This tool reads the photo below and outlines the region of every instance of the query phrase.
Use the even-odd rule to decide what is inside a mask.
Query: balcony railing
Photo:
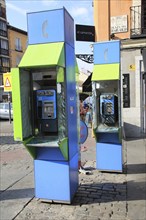
[[[137,38],[146,37],[146,8],[141,8],[141,6],[134,6],[130,7],[130,15],[131,21],[130,30],[130,34],[131,38]]]
[[[9,50],[5,50],[7,49],[0,48],[0,55],[9,55]]]
[[[2,67],[0,64],[0,73],[5,73],[10,72],[10,67]]]
[[[0,36],[7,37],[8,36],[7,31],[1,30],[0,28]]]

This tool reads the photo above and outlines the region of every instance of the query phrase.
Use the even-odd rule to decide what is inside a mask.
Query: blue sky
[[[10,24],[11,25],[16,27],[27,31],[27,13],[30,12],[41,11],[59,8],[61,8],[64,6],[73,18],[75,24],[89,25],[93,25],[93,13],[92,0],[58,0],[9,0],[5,0],[6,2],[7,15],[7,19]],[[91,42],[76,42],[75,45],[75,50],[76,54],[80,54],[87,53],[87,54],[92,53],[90,45],[91,45]],[[82,69],[87,69],[91,71],[92,71],[92,65],[78,60],[79,68]]]

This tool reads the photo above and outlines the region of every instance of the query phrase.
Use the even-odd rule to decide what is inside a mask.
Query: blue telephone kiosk
[[[74,43],[74,22],[72,18],[65,8],[41,12],[28,13],[28,46],[24,55],[18,67],[12,69],[12,79],[13,89],[12,93],[14,113],[14,139],[17,141],[22,141],[26,148],[30,153],[34,159],[34,171],[35,197],[39,198],[46,201],[55,201],[63,203],[71,203],[72,200],[78,188],[78,157],[79,141],[77,125],[77,111],[78,113],[77,104],[76,83],[75,64],[76,66]]]
[[[120,81],[121,80],[120,73],[120,41],[109,41],[105,42],[98,42],[93,45],[94,53],[94,65],[92,77],[92,82],[93,106],[93,126],[96,143],[96,168],[101,171],[118,172],[122,172],[123,168],[123,163],[122,140],[121,106]]]

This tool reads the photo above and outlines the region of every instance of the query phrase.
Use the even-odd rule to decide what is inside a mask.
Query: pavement
[[[34,197],[34,184],[33,161],[28,152],[20,142],[14,142],[13,137],[13,121],[10,125],[9,121],[0,121],[0,139],[1,177],[0,182],[1,187],[0,196],[1,200],[0,209],[0,220],[71,220],[146,220],[146,139],[135,139],[123,140],[123,173],[119,173],[101,172],[95,169],[96,160],[95,141],[92,135],[91,128],[89,128],[89,133],[88,138],[82,147],[81,156],[82,163],[86,169],[90,167],[91,175],[86,175],[83,173],[79,173],[79,187],[77,193],[76,193],[71,205],[65,204],[50,203],[44,202]]]

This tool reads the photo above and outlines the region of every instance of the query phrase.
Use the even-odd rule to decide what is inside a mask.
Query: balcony
[[[5,73],[10,72],[10,67],[4,67],[0,66],[0,73]]]
[[[1,48],[0,49],[0,55],[7,55],[8,57],[9,54],[9,50]]]
[[[4,7],[5,6],[0,3],[0,17],[2,17],[2,18],[6,19],[6,8]]]
[[[7,37],[8,36],[7,31],[1,30],[0,28],[0,36]]]
[[[138,6],[134,6],[130,7],[130,20],[131,18],[130,23],[130,38],[141,38],[146,37],[146,5],[142,6],[144,7]]]

